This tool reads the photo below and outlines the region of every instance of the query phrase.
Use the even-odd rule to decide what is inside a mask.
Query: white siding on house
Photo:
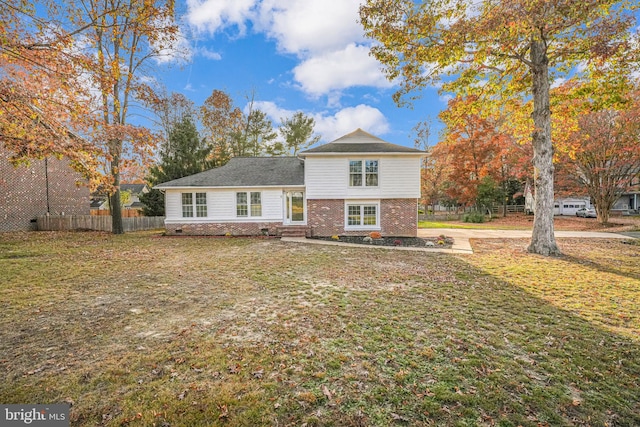
[[[283,189],[261,188],[217,189],[205,188],[197,189],[167,189],[165,193],[166,222],[250,222],[254,221],[259,222],[267,221],[271,222],[283,220]],[[181,194],[187,192],[207,192],[207,217],[182,218],[182,199]],[[262,216],[258,217],[236,217],[236,192],[261,192]]]
[[[181,197],[181,191],[171,191],[167,190],[165,193],[165,214],[166,220],[178,218],[181,218],[182,214]]]
[[[558,199],[554,201],[554,215],[565,215],[574,216],[577,210],[581,208],[590,208],[589,198],[582,199],[578,198],[567,198],[565,199]]]
[[[305,159],[305,173],[306,195],[307,199],[374,199],[397,198],[420,198],[420,171],[421,159],[416,156],[396,156],[373,154],[371,155],[356,155],[347,157],[323,156],[310,156]],[[379,160],[379,187],[349,187],[349,160]]]

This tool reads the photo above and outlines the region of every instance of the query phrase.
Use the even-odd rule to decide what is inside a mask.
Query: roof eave
[[[303,188],[306,186],[303,184],[280,184],[276,185],[264,185],[242,186],[217,186],[213,185],[183,186],[164,186],[160,185],[152,187],[155,189],[162,190],[176,190],[199,189],[225,189],[266,188]]]
[[[373,155],[378,156],[409,156],[424,157],[428,154],[425,152],[313,152],[311,153],[300,153],[300,157],[317,156],[340,156],[344,157],[357,155],[358,156],[362,156],[364,155],[369,156]]]

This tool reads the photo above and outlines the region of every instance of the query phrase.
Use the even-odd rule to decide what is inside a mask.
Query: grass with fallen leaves
[[[160,237],[150,232],[118,236],[96,233],[35,233],[27,234],[0,234],[0,366],[4,380],[0,386],[1,403],[70,403],[72,426],[186,426],[327,425],[346,426],[425,425],[493,425],[510,426],[607,425],[640,425],[640,258],[638,246],[616,241],[559,240],[565,257],[547,258],[526,254],[524,240],[474,242],[475,255],[458,255],[283,243],[276,239]]]

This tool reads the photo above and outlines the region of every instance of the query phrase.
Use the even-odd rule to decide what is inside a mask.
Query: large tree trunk
[[[553,148],[551,138],[551,128],[548,59],[546,55],[546,45],[544,40],[531,42],[532,84],[534,107],[533,115],[534,129],[532,136],[533,144],[534,183],[535,193],[535,213],[531,243],[528,248],[529,252],[547,256],[560,255],[560,251],[555,241],[553,216],[554,212],[554,187],[553,178],[554,174],[553,157]]]
[[[120,188],[119,165],[120,161],[119,156],[114,156],[112,163],[111,161],[112,175],[114,180],[115,192],[110,197],[112,220],[112,234],[124,234],[121,203],[120,196]]]

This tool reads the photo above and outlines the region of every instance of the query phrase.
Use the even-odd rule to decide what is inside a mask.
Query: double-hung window
[[[379,167],[378,160],[351,160],[349,163],[349,187],[359,187],[363,186],[370,187],[374,187],[378,186],[378,169]]]
[[[181,193],[182,203],[182,217],[189,218],[194,217],[194,212],[196,217],[207,217],[207,206],[206,193],[202,192],[202,193]]]
[[[238,217],[258,217],[262,216],[261,192],[237,192],[236,195],[236,213]]]
[[[347,213],[346,220],[346,228],[379,228],[379,205],[370,203],[358,204],[347,203],[346,208]]]

